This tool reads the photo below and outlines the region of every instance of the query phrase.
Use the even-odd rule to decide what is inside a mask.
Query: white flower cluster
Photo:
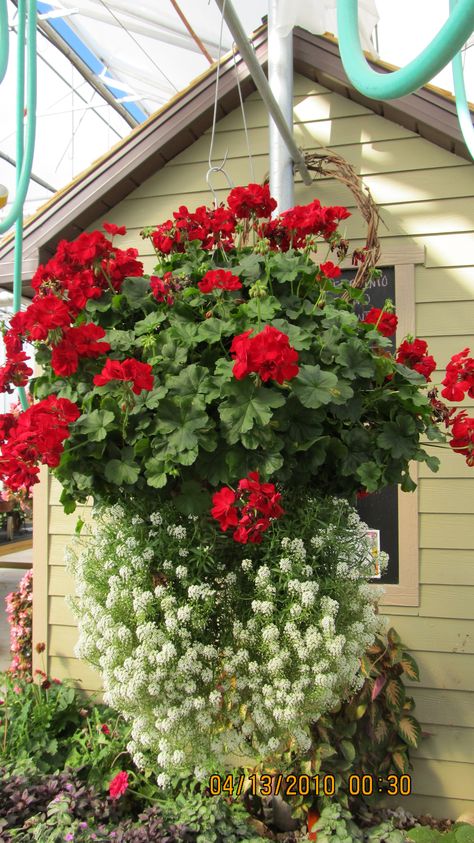
[[[192,541],[176,513],[154,512],[147,521],[116,507],[102,514],[85,546],[68,554],[77,585],[74,605],[79,621],[78,657],[91,661],[102,673],[106,702],[121,712],[132,725],[131,751],[139,767],[150,761],[158,770],[161,785],[174,772],[191,766],[201,773],[225,768],[230,755],[269,761],[291,742],[295,749],[304,752],[310,746],[310,724],[360,685],[359,658],[380,628],[373,585],[366,584],[373,566],[364,527],[346,501],[327,502],[331,518],[324,528],[298,538],[278,531],[268,546],[234,546],[235,563],[225,569],[215,550],[215,576],[202,579],[195,574]],[[203,542],[202,552],[212,559],[212,548]],[[310,515],[318,500],[303,504]],[[189,550],[185,566],[179,548]]]

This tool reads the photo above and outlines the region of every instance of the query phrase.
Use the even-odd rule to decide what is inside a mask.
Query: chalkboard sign
[[[388,569],[377,581],[383,583],[398,583],[399,579],[398,498],[398,486],[391,486],[361,499],[356,506],[361,518],[371,530],[379,531],[380,549],[389,555],[389,562]],[[370,282],[366,290],[366,302],[354,306],[359,319],[363,319],[372,307],[383,308],[387,297],[396,305],[395,282],[395,268],[391,267],[381,268],[381,277]],[[355,269],[343,270],[342,277],[347,280],[352,280],[356,273]],[[396,348],[395,336],[392,340],[392,351]]]

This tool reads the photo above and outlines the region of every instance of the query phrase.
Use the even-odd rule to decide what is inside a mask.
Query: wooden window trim
[[[399,487],[398,494],[399,581],[397,584],[388,584],[384,586],[385,591],[379,603],[380,607],[400,606],[415,607],[419,606],[419,503],[418,488],[412,493],[402,492]],[[380,266],[395,265],[395,291],[398,320],[396,339],[397,348],[408,334],[416,336],[415,309],[415,264],[424,264],[424,248],[409,243],[398,255],[389,248],[381,255]],[[414,481],[418,483],[418,463],[414,462],[410,468],[410,473]]]

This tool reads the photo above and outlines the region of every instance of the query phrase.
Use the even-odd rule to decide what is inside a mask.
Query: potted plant
[[[39,461],[49,465],[63,485],[62,502],[68,512],[91,495],[100,509],[93,539],[71,557],[79,589],[75,603],[81,632],[78,652],[101,670],[107,699],[133,723],[131,749],[140,767],[153,758],[162,785],[173,771],[193,770],[199,776],[257,759],[276,765],[289,746],[304,754],[311,742],[310,723],[359,686],[359,658],[377,633],[376,594],[372,585],[373,562],[363,526],[353,507],[356,497],[398,482],[407,493],[415,488],[408,469],[414,459],[436,470],[439,461],[424,449],[428,442],[447,443],[473,463],[474,420],[448,409],[428,387],[435,364],[423,341],[408,337],[394,354],[390,342],[398,321],[390,303],[360,320],[354,310],[373,274],[370,249],[352,255],[359,269],[356,286],[345,280],[339,265],[350,248],[337,227],[350,214],[344,207],[322,207],[317,200],[270,219],[275,206],[267,187],[253,184],[230,191],[226,206],[177,210],[170,220],[142,231],[156,251],[157,264],[152,276],[144,275],[136,250],[114,245],[126,228],[112,224],[59,245],[55,255],[32,280],[36,295],[28,309],[14,317],[5,338],[9,379],[24,383],[28,375],[21,342],[34,342],[43,373],[32,382],[36,403],[18,418],[3,415],[1,471],[10,489],[28,488],[37,481]],[[456,399],[474,391],[474,363],[466,350],[450,362],[443,395]]]

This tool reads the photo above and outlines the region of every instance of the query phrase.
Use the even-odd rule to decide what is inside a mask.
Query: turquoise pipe
[[[28,59],[27,90],[26,102],[27,106],[27,126],[25,150],[23,158],[17,161],[17,171],[20,170],[17,180],[17,186],[15,199],[7,215],[0,223],[0,235],[8,231],[22,213],[30,179],[34,152],[36,128],[36,22],[37,4],[36,0],[29,0],[28,7],[27,51]],[[17,125],[17,134],[23,134],[23,112],[22,114],[22,122]],[[23,73],[23,86],[21,96],[24,103],[24,70]],[[17,80],[17,98],[20,92],[19,80]],[[24,3],[18,2],[18,10],[22,5],[24,9]],[[21,18],[19,13],[19,28]],[[21,47],[19,43],[19,52],[21,52]]]
[[[0,234],[6,231],[15,223],[14,275],[13,280],[13,309],[15,313],[21,310],[22,275],[23,207],[30,179],[34,150],[36,127],[36,0],[29,0],[28,15],[28,37],[25,43],[27,0],[18,0],[17,53],[16,142],[16,197],[6,217],[0,224]],[[0,82],[5,74],[8,61],[8,42],[9,38],[6,0],[0,0]],[[26,154],[25,149],[24,117],[25,113],[25,48],[28,56]],[[18,391],[21,405],[24,411],[29,407],[25,389],[19,386]]]
[[[18,43],[17,60],[17,83],[16,116],[17,133],[16,138],[16,157],[17,161],[16,178],[17,195],[21,175],[20,168],[22,168],[24,157],[24,127],[25,89],[25,27],[26,9],[25,0],[18,0],[18,20],[17,39]],[[15,228],[14,267],[13,290],[13,309],[15,314],[21,310],[22,272],[23,224],[23,206],[16,219]],[[23,410],[28,409],[28,403],[25,387],[18,387],[20,403]],[[29,55],[29,73],[32,62]]]
[[[7,71],[9,56],[9,38],[8,21],[7,0],[0,0],[0,84],[3,79]]]
[[[464,76],[462,58],[462,53],[460,52],[453,58],[452,65],[454,88],[458,118],[465,143],[472,158],[474,158],[474,128],[471,113],[468,104],[464,80]],[[450,10],[452,13],[456,5],[456,0],[450,0]]]
[[[405,96],[426,84],[450,62],[461,49],[474,29],[474,0],[458,0],[447,21],[428,46],[412,61],[402,69],[388,73],[379,73],[370,67],[363,53],[360,42],[358,16],[358,0],[337,0],[337,13],[339,48],[344,68],[349,79],[356,89],[369,98],[389,100]]]

